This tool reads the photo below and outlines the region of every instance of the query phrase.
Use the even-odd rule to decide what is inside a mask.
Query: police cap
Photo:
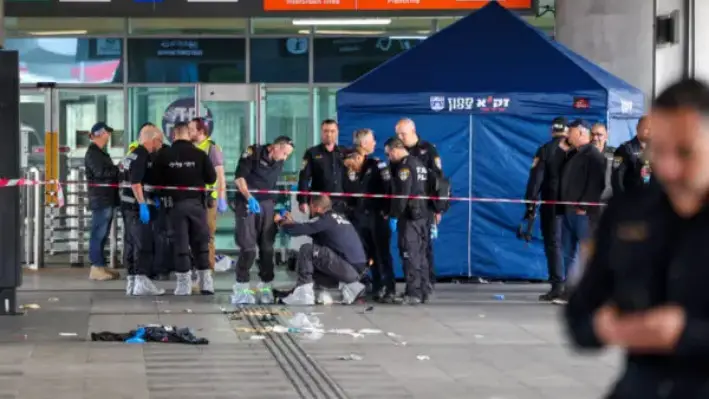
[[[567,128],[568,121],[567,118],[563,117],[564,116],[560,116],[555,118],[554,118],[552,122],[552,128],[553,132],[559,132],[557,133],[565,132]]]
[[[94,136],[99,136],[105,132],[107,133],[111,133],[113,132],[113,128],[109,126],[104,122],[98,122],[91,127],[91,135]]]

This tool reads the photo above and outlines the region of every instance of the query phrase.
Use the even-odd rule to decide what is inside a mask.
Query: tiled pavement
[[[326,329],[375,329],[382,333],[354,337],[339,331],[315,340],[294,334],[268,334],[267,339],[255,340],[261,317],[229,317],[220,310],[229,299],[226,291],[214,297],[124,298],[121,283],[93,283],[85,281],[81,270],[49,270],[26,276],[20,303],[40,305],[23,316],[0,317],[0,399],[13,398],[93,399],[270,398],[397,398],[476,399],[599,398],[617,370],[618,356],[614,352],[590,358],[570,354],[558,322],[558,307],[536,303],[535,298],[544,287],[524,285],[440,285],[435,303],[417,308],[375,305],[370,311],[364,305],[320,307],[308,309],[273,307],[285,324],[296,311],[316,315]],[[88,333],[103,330],[123,332],[145,323],[172,324],[194,328],[197,335],[210,339],[210,345],[198,347],[178,344],[137,345],[87,342]],[[228,289],[230,276],[222,276],[217,287]]]

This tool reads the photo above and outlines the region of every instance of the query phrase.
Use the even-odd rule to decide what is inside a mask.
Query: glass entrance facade
[[[231,181],[239,156],[247,145],[265,143],[280,135],[292,136],[296,148],[284,171],[284,180],[294,180],[304,150],[319,143],[319,123],[325,118],[337,119],[335,98],[337,90],[400,53],[416,46],[427,37],[454,22],[458,17],[386,17],[391,22],[385,26],[329,26],[318,29],[295,25],[293,19],[277,18],[251,19],[212,18],[177,19],[75,18],[23,18],[5,17],[6,49],[19,51],[20,63],[22,129],[27,163],[41,165],[44,132],[57,127],[68,164],[81,163],[88,139],[87,132],[96,121],[105,121],[116,129],[110,145],[111,156],[120,159],[142,123],[150,121],[168,131],[174,122],[200,115],[213,119],[213,138],[225,151],[227,181]],[[229,90],[225,85],[259,85],[262,99],[258,104],[239,101],[210,101],[199,95],[200,85],[213,85]],[[54,82],[56,95],[47,96],[36,87],[40,82]],[[531,21],[552,33],[552,18]],[[217,242],[223,248],[234,246],[229,233]],[[50,114],[59,118],[53,121],[47,119]],[[48,106],[57,112],[46,112]]]

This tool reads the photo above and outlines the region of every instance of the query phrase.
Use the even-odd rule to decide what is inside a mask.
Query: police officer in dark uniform
[[[169,280],[174,264],[172,243],[173,233],[169,219],[170,203],[167,199],[160,196],[160,204],[163,206],[159,206],[156,213],[156,218],[152,224],[154,232],[154,260],[153,279],[164,280]],[[156,162],[162,154],[169,150],[170,146],[163,142],[162,147],[150,155],[153,165],[155,169]],[[155,171],[154,175],[159,179],[161,177],[159,172]],[[174,141],[174,130],[170,135]]]
[[[395,279],[390,249],[390,231],[384,215],[388,212],[388,200],[380,198],[370,198],[355,197],[347,199],[347,217],[353,224],[360,235],[366,253],[371,262],[372,282],[372,292],[376,301],[393,302],[395,295]],[[344,180],[344,192],[349,193],[387,194],[391,176],[387,163],[376,157],[369,156],[374,150],[376,144],[373,133],[370,129],[359,129],[354,134],[355,150],[346,157],[345,164],[347,171]]]
[[[613,192],[616,194],[643,187],[649,184],[652,173],[649,163],[649,159],[645,155],[645,149],[651,138],[651,132],[649,120],[645,115],[638,122],[636,130],[636,137],[620,145],[614,155],[612,182]]]
[[[447,180],[445,180],[440,156],[435,146],[428,142],[419,139],[414,122],[410,119],[406,118],[399,121],[395,128],[397,137],[404,142],[409,154],[418,158],[428,170],[428,181],[425,188],[426,193],[423,195],[438,196],[449,196],[448,188],[443,187]],[[442,200],[430,200],[426,202],[429,209],[429,241],[434,240],[438,237],[438,224],[440,223],[442,215],[448,208],[448,201]],[[431,295],[436,280],[433,245],[430,241],[427,246],[427,256],[429,267],[429,273],[428,284],[426,288],[427,296]],[[442,188],[447,192],[438,192],[437,190]]]
[[[275,219],[285,233],[292,236],[310,236],[313,242],[300,246],[296,266],[298,277],[295,288],[291,294],[282,300],[287,305],[312,305],[316,302],[315,293],[315,284],[319,295],[317,302],[327,304],[332,302],[325,288],[338,287],[341,291],[344,304],[352,304],[366,288],[359,280],[366,270],[367,259],[359,235],[349,221],[342,215],[333,211],[330,198],[325,195],[313,196],[310,202],[311,220],[304,223],[295,223],[287,213],[282,217],[277,214]]]
[[[164,198],[163,207],[170,207],[169,218],[174,231],[174,250],[172,258],[175,264],[176,284],[174,294],[180,296],[191,295],[192,290],[191,257],[195,260],[195,266],[197,273],[197,284],[201,293],[205,295],[214,294],[214,289],[209,260],[209,229],[207,221],[207,200],[205,192],[197,191],[163,189],[160,194]],[[174,141],[172,146],[160,152],[156,160],[155,169],[159,177],[159,186],[176,186],[201,188],[216,179],[216,172],[207,154],[193,145],[191,141],[187,123],[177,123],[174,128]]]
[[[406,290],[402,303],[415,305],[428,300],[430,282],[429,263],[427,253],[430,242],[430,209],[425,200],[420,199],[394,198],[390,201],[389,223],[391,231],[398,233],[398,244],[406,280]],[[428,168],[416,157],[410,155],[403,141],[397,138],[390,142],[389,157],[392,163],[397,163],[396,172],[392,177],[391,194],[397,196],[425,196],[428,177]]]
[[[156,151],[162,145],[163,137],[162,133],[154,126],[146,126],[141,130],[139,138],[140,145],[125,157],[120,167],[122,171],[124,188],[120,191],[121,208],[124,220],[124,262],[127,266],[128,272],[126,291],[126,295],[164,295],[164,290],[157,288],[149,278],[153,266],[154,254],[154,244],[151,220],[155,218],[156,212],[155,207],[159,207],[159,201],[155,191],[147,186],[155,183],[150,154]]]
[[[528,201],[558,201],[561,171],[570,147],[567,141],[567,119],[563,117],[557,117],[552,122],[552,139],[538,148],[533,160],[524,198]],[[551,286],[550,291],[538,297],[542,301],[552,301],[560,297],[563,293],[564,273],[559,229],[561,224],[557,219],[557,206],[549,204],[542,204],[540,208],[541,224],[541,230],[544,242],[544,249],[547,260],[549,279]],[[534,203],[528,203],[524,218],[530,223],[535,219],[536,207]]]
[[[338,127],[337,122],[331,119],[326,119],[321,124],[321,144],[310,148],[304,153],[298,184],[298,191],[312,191],[334,193],[341,193],[343,189],[344,164],[343,163],[345,150],[336,144],[338,133]],[[300,212],[308,214],[307,206],[308,200],[306,195],[297,196]],[[333,209],[340,212],[344,212],[344,202],[340,199],[333,199]]]
[[[274,220],[275,194],[252,193],[248,190],[274,190],[285,161],[293,150],[293,142],[289,137],[281,136],[268,145],[248,147],[241,156],[235,174],[238,191],[235,203],[236,229],[236,242],[240,249],[240,253],[236,267],[236,280],[232,300],[234,304],[254,304],[257,298],[250,286],[250,270],[256,258],[256,251],[259,250],[259,275],[261,280],[256,288],[259,294],[258,300],[265,304],[274,302],[271,283],[274,278],[274,257],[273,248],[277,230]]]
[[[573,344],[587,350],[611,346],[623,349],[626,353],[623,370],[607,398],[617,399],[697,399],[709,397],[709,300],[707,260],[709,253],[709,136],[709,85],[690,78],[670,86],[654,100],[651,117],[653,130],[651,159],[655,182],[644,189],[615,193],[602,217],[594,240],[588,244],[590,258],[565,310],[566,324]]]

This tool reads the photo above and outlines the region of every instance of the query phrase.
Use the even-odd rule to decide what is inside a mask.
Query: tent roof
[[[506,93],[565,93],[583,90],[619,90],[638,93],[637,89],[553,40],[496,2],[489,2],[486,6],[432,36],[414,48],[391,59],[357,80],[341,91],[345,93],[479,93],[483,92]]]

